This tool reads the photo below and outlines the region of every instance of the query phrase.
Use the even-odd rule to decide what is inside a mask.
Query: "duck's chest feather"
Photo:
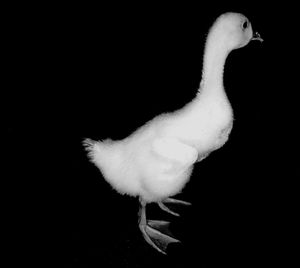
[[[162,130],[162,135],[177,138],[197,148],[199,152],[215,150],[220,147],[225,143],[232,128],[233,118],[232,109],[227,99],[221,100],[213,100],[205,101],[200,102],[192,102],[190,106],[175,114],[174,116]]]

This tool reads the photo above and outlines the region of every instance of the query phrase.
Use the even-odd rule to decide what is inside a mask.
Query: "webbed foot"
[[[149,220],[146,224],[140,224],[139,226],[142,233],[146,241],[154,248],[160,252],[166,255],[166,251],[169,244],[172,243],[180,242],[180,241],[174,238],[170,232],[168,227],[170,223],[166,221]]]
[[[181,242],[173,236],[169,229],[169,224],[171,223],[167,221],[153,220],[147,220],[146,217],[146,203],[142,201],[141,202],[141,207],[139,213],[140,218],[139,221],[139,227],[141,231],[146,242],[161,253],[166,255],[166,252],[167,248],[170,243],[176,243]]]
[[[163,210],[175,216],[180,216],[179,214],[175,212],[168,208],[165,204],[170,204],[187,205],[191,205],[191,203],[184,201],[172,198],[168,198],[162,201],[163,202],[158,202],[159,207]]]

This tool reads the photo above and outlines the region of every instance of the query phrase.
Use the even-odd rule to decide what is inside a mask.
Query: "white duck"
[[[180,192],[189,180],[194,164],[204,159],[211,152],[221,147],[227,140],[233,124],[233,112],[224,90],[223,83],[223,70],[226,59],[231,50],[246,46],[250,40],[262,40],[257,32],[253,35],[251,24],[247,18],[241,14],[235,13],[225,13],[218,18],[210,29],[207,39],[205,48],[202,78],[199,90],[194,100],[178,111],[157,116],[123,140],[113,141],[109,139],[97,142],[86,138],[84,142],[90,159],[101,171],[104,177],[118,193],[139,197],[141,205],[139,213],[139,227],[146,241],[161,253],[165,253],[169,243],[180,242],[168,233],[169,222],[146,220],[146,203],[157,202],[160,208],[174,215],[179,216],[164,204],[173,203],[189,205],[190,203],[170,198]]]

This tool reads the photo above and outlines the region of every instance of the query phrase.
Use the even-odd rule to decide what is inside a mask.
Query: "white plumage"
[[[257,33],[253,35],[251,25],[247,18],[241,14],[233,13],[227,13],[220,16],[213,25],[209,32],[205,48],[202,79],[199,90],[193,101],[181,109],[173,113],[164,114],[156,117],[137,130],[128,137],[119,141],[106,140],[97,142],[89,139],[83,141],[91,160],[101,171],[107,182],[120,193],[139,197],[141,202],[140,219],[140,228],[147,242],[164,254],[168,243],[179,241],[169,235],[158,230],[166,226],[167,222],[146,220],[145,207],[148,202],[157,202],[161,208],[174,215],[178,214],[169,210],[164,204],[170,202],[184,204],[188,203],[169,198],[182,190],[190,177],[194,163],[203,159],[211,152],[219,148],[225,143],[232,128],[233,118],[233,113],[223,87],[223,70],[226,58],[231,50],[245,46],[251,40],[262,40]]]

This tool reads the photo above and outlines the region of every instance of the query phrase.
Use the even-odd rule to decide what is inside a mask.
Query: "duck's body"
[[[155,202],[160,201],[181,191],[188,180],[194,163],[198,160],[202,160],[204,156],[223,145],[226,141],[232,127],[232,115],[230,106],[214,103],[208,110],[199,99],[199,103],[192,103],[192,107],[188,107],[181,113],[159,115],[125,139],[120,141],[115,141],[107,140],[95,143],[88,142],[94,146],[93,152],[93,160],[100,169],[106,179],[118,192],[136,196],[142,196],[145,201],[150,202]],[[177,153],[176,143],[184,145],[188,148],[185,155],[181,149]],[[213,124],[216,120],[219,124]],[[166,183],[165,187],[162,186]]]
[[[107,181],[120,193],[140,197],[142,206],[140,226],[146,241],[163,253],[168,243],[179,241],[168,238],[159,237],[159,243],[155,242],[153,228],[161,227],[162,223],[150,224],[146,221],[145,210],[145,205],[150,202],[158,202],[162,208],[172,213],[161,203],[168,198],[180,192],[189,180],[194,163],[203,159],[211,152],[219,148],[225,143],[232,128],[233,118],[233,112],[224,90],[223,83],[223,69],[227,55],[233,49],[246,45],[253,37],[250,23],[243,15],[234,13],[226,13],[218,18],[209,33],[205,50],[202,81],[198,93],[193,101],[178,111],[157,116],[123,140],[119,141],[106,140],[97,142],[89,140],[85,141],[91,160],[101,171]],[[249,28],[242,29],[236,28],[247,22]],[[162,243],[162,239],[166,246],[156,245]],[[246,32],[238,33],[242,30]]]

